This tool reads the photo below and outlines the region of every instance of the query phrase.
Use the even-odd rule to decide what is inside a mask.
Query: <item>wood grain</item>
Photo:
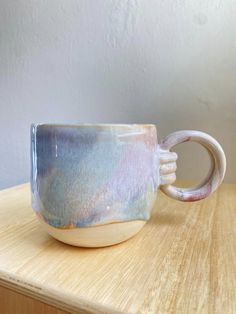
[[[1,313],[8,314],[63,314],[69,314],[69,312],[66,312],[49,305],[46,304],[37,300],[13,291],[4,287],[0,287],[0,297]]]
[[[194,203],[182,203],[170,199],[161,193],[158,194],[158,201],[154,207],[151,220],[147,223],[137,236],[123,243],[111,247],[94,249],[78,248],[66,245],[55,240],[44,232],[31,209],[29,185],[22,185],[11,189],[0,191],[0,285],[66,311],[74,313],[230,313],[236,313],[236,185],[223,185],[219,190],[206,200]]]

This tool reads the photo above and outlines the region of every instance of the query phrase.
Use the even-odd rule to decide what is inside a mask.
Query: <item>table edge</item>
[[[31,283],[30,281],[24,280],[20,277],[12,274],[5,271],[0,270],[0,286],[14,291],[37,300],[53,306],[70,313],[77,313],[89,314],[93,313],[102,314],[108,313],[115,314],[122,314],[122,312],[106,306],[86,300],[80,298],[76,296],[71,296],[64,292],[62,293],[55,289],[51,288],[46,288],[40,285],[35,285],[35,283]]]

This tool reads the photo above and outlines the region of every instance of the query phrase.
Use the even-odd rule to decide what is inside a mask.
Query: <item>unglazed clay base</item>
[[[71,229],[64,229],[56,228],[40,220],[43,225],[44,229],[52,236],[58,240],[71,245],[83,247],[102,247],[117,244],[126,240],[132,237],[141,230],[146,222],[141,220],[122,222],[112,223],[104,225],[92,227],[77,228]]]

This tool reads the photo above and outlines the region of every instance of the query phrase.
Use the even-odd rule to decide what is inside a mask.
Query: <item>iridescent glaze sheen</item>
[[[142,220],[148,220],[153,203],[155,199],[158,186],[158,163],[156,130],[154,125],[121,125],[79,126],[33,125],[31,133],[32,161],[32,199],[33,207],[38,216],[52,226],[62,228],[86,227],[105,224],[119,221]]]

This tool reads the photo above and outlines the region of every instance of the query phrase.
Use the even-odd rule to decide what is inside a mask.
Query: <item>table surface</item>
[[[80,313],[236,313],[236,185],[222,185],[219,190],[207,199],[199,202],[189,203],[183,203],[172,200],[159,192],[158,201],[154,207],[151,219],[135,237],[123,243],[111,247],[94,249],[79,248],[70,246],[53,239],[43,231],[31,208],[29,184],[25,184],[10,189],[2,190],[0,194],[0,285],[71,312]]]

